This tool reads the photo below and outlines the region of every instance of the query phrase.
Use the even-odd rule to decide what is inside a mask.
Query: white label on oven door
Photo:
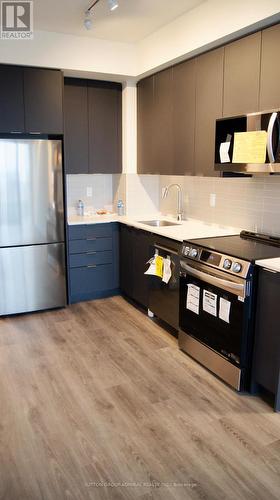
[[[199,315],[199,311],[200,293],[200,287],[197,286],[192,284],[188,284],[187,298],[186,303],[186,308],[191,311],[198,315]]]
[[[230,316],[231,302],[221,297],[219,301],[219,318],[224,321],[228,323],[230,323],[229,318]]]
[[[217,295],[213,293],[206,290],[203,290],[203,310],[208,313],[214,316],[217,316]]]

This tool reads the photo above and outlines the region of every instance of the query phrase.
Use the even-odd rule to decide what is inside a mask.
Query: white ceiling
[[[131,43],[138,42],[161,27],[193,8],[204,2],[206,0],[119,0],[119,7],[112,12],[109,10],[107,0],[100,0],[98,4],[93,8],[93,16],[92,14],[93,25],[90,31],[86,30],[83,25],[84,15],[85,10],[90,6],[93,0],[34,0],[34,26],[35,30],[39,30],[66,33],[82,36],[88,36],[115,41]]]

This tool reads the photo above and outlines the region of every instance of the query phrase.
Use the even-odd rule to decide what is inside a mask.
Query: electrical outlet
[[[89,185],[86,189],[86,196],[88,197],[92,197],[92,187],[90,186]]]
[[[211,193],[210,196],[209,201],[210,207],[215,207],[216,205],[216,195],[215,193]]]

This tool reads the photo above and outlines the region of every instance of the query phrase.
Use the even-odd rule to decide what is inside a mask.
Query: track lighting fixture
[[[88,8],[85,12],[84,25],[84,27],[88,30],[90,30],[92,26],[92,20],[90,17],[92,10],[100,0],[95,0]],[[119,6],[118,1],[119,0],[106,0],[108,1],[108,5],[110,10],[113,11]]]
[[[118,1],[116,0],[108,0],[109,7],[111,11],[116,10],[114,9],[118,8],[119,4],[118,6]]]
[[[90,12],[88,11],[85,12],[84,27],[88,30],[90,30],[92,26],[92,20],[90,18]]]

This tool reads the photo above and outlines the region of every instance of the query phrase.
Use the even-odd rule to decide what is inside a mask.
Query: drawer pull
[[[91,251],[93,252],[89,251],[85,253],[88,255],[94,255],[98,252],[95,251]]]
[[[92,238],[88,238],[85,240],[90,241],[94,241],[98,238],[94,237]]]
[[[88,265],[87,268],[95,268],[98,266],[94,265]]]

